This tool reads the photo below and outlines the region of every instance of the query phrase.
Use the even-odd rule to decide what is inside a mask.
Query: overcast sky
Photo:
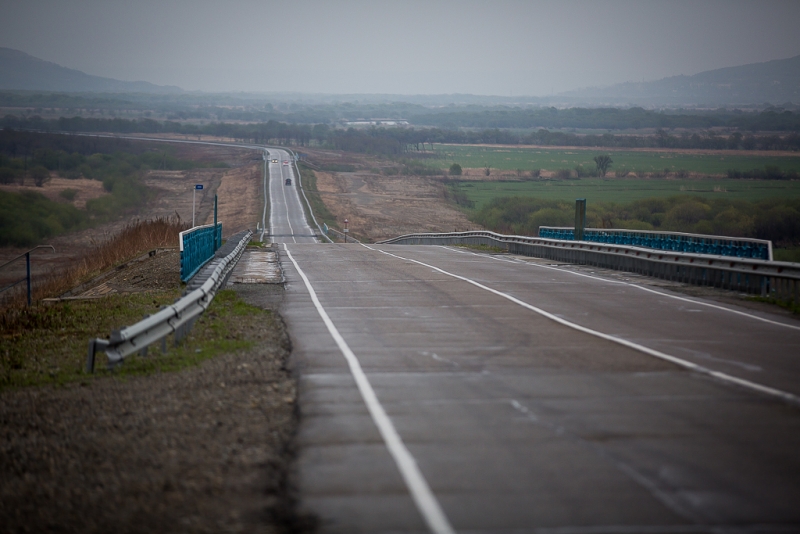
[[[645,80],[800,55],[800,1],[675,0],[639,1],[614,0],[576,1],[461,0],[389,1],[333,0],[252,1],[244,0],[0,0],[0,44],[86,73],[131,81],[140,80],[192,90],[217,91],[296,91],[300,92],[426,94],[458,93],[541,96],[582,87]]]

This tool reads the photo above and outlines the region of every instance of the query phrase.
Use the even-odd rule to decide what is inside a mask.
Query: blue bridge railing
[[[179,234],[180,250],[181,281],[185,282],[192,278],[207,262],[213,258],[222,241],[222,224],[220,221],[215,228],[213,224],[191,228]]]
[[[659,250],[716,255],[767,260],[772,260],[772,248],[771,241],[746,238],[736,238],[695,234],[616,229],[584,229],[584,241],[634,246]],[[574,229],[569,227],[550,227],[540,226],[539,231],[539,237],[544,238],[570,241],[574,240]]]

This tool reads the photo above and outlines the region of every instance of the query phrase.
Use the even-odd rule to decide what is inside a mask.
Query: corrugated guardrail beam
[[[623,245],[609,245],[583,241],[563,241],[548,239],[504,235],[483,231],[437,234],[411,234],[380,242],[386,244],[456,245],[482,245],[502,248],[512,253],[550,259],[570,263],[585,264],[637,273],[691,284],[712,286],[775,297],[788,302],[800,303],[800,264],[752,259],[655,250]]]
[[[90,339],[87,360],[86,372],[93,372],[96,352],[100,350],[107,354],[110,367],[121,362],[126,356],[145,349],[151,344],[173,333],[180,337],[199,315],[208,308],[215,295],[242,254],[252,235],[249,230],[242,238],[232,252],[222,259],[206,282],[199,288],[189,293],[171,305],[133,325],[113,332],[108,340],[100,339]]]

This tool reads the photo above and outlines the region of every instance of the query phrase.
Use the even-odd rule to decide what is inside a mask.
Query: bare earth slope
[[[429,177],[379,174],[373,170],[359,170],[355,172],[334,172],[316,171],[318,189],[325,205],[336,217],[342,227],[345,218],[349,220],[349,227],[354,234],[369,241],[375,241],[414,232],[439,232],[464,231],[477,228],[475,224],[468,221],[465,215],[446,201],[444,186],[438,177]],[[311,161],[336,162],[337,153],[328,151],[308,150]],[[361,167],[381,165],[365,157],[359,157],[348,154],[338,159],[350,158]]]

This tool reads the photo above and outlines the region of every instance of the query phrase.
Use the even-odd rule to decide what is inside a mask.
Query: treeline
[[[495,97],[492,102],[470,103],[466,94],[455,97],[461,104],[453,106],[451,97],[443,100],[433,97],[407,97],[408,101],[378,101],[362,95],[341,102],[341,97],[331,100],[294,101],[286,95],[271,103],[256,95],[232,94],[203,95],[199,94],[74,94],[16,91],[0,91],[0,107],[28,108],[39,114],[44,110],[109,115],[145,114],[154,113],[175,121],[185,120],[265,122],[273,121],[294,124],[332,124],[338,121],[380,117],[404,119],[417,126],[447,129],[563,129],[568,128],[612,130],[647,129],[706,129],[720,127],[751,131],[800,132],[800,113],[772,106],[760,112],[721,108],[710,110],[679,109],[673,110],[647,110],[640,107],[622,108],[603,107],[595,108],[576,107],[561,109],[550,106],[544,107],[545,101],[533,99],[503,103]]]
[[[800,199],[769,199],[755,202],[721,199],[701,199],[691,196],[676,196],[667,198],[648,198],[625,204],[607,203],[590,203],[587,207],[587,227],[598,228],[615,228],[639,230],[671,231],[723,236],[768,239],[780,246],[795,246],[800,244]],[[557,226],[570,227],[574,225],[574,204],[561,201],[546,200],[530,197],[505,197],[494,199],[469,218],[490,230],[502,233],[537,236],[539,226]]]
[[[217,166],[222,164],[207,164],[177,158],[170,153],[174,147],[162,146],[157,150],[145,143],[115,138],[51,134],[4,129],[0,131],[0,183],[23,183],[32,173],[34,179],[44,176],[41,171],[54,172],[65,178],[73,179],[82,177],[104,181],[104,185],[117,178],[152,169],[179,170],[202,167]]]
[[[668,112],[647,110],[637,107],[625,109],[615,108],[574,108],[560,109],[550,108],[505,108],[474,111],[443,111],[414,115],[411,119],[415,125],[438,127],[450,129],[464,128],[479,129],[505,128],[520,129],[545,128],[571,128],[616,130],[649,128],[676,129],[707,129],[717,127],[735,128],[748,131],[785,131],[800,132],[800,113],[779,109],[769,109],[759,113],[746,113],[739,111],[718,110],[707,112]]]
[[[458,144],[489,144],[565,146],[609,148],[659,148],[688,149],[794,151],[800,150],[800,133],[760,135],[736,132],[726,136],[712,132],[673,134],[660,128],[654,135],[579,134],[541,129],[534,132],[524,133],[496,128],[481,130],[452,130],[436,128],[420,129],[408,128],[334,129],[325,124],[290,124],[274,121],[255,124],[214,123],[204,125],[188,124],[171,121],[84,118],[77,117],[46,120],[39,117],[22,118],[8,114],[0,122],[0,127],[45,131],[131,133],[170,133],[186,135],[209,135],[254,143],[305,146],[313,144],[355,152],[393,156],[425,149],[426,145],[435,143]]]
[[[318,138],[317,141],[323,144],[327,143],[336,148],[357,152],[390,155],[409,153],[425,149],[429,143],[433,149],[433,144],[490,144],[513,145],[566,146],[607,148],[659,148],[688,149],[794,151],[800,150],[800,134],[792,133],[784,136],[774,135],[755,136],[751,134],[743,135],[739,131],[727,136],[710,133],[702,135],[696,133],[692,134],[673,135],[663,130],[658,130],[655,135],[642,136],[605,134],[601,135],[581,135],[570,133],[541,130],[527,134],[520,134],[513,131],[496,129],[473,131],[426,129],[375,128],[367,130],[351,130],[330,130],[327,138]]]
[[[16,193],[0,191],[0,246],[31,246],[46,238],[115,219],[129,213],[145,203],[150,197],[150,192],[140,179],[150,169],[180,170],[211,165],[177,158],[169,153],[172,147],[162,147],[156,152],[148,144],[117,139],[2,130],[0,134],[0,183],[16,183],[23,185],[31,181],[38,186],[44,185],[53,173],[68,179],[87,178],[101,181],[107,195],[87,200],[85,209],[80,211],[67,202],[55,202],[34,191]],[[71,200],[69,190],[61,196],[66,200]]]

